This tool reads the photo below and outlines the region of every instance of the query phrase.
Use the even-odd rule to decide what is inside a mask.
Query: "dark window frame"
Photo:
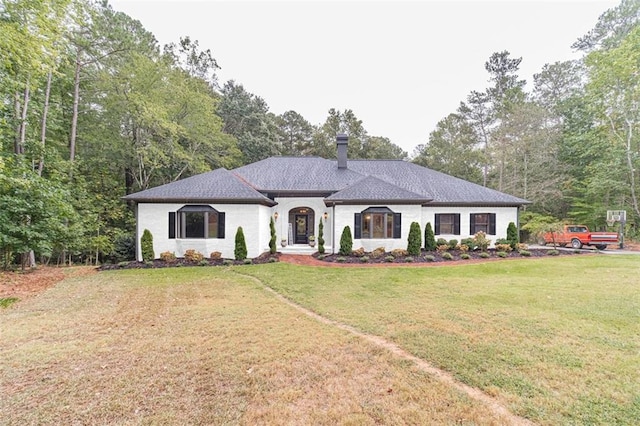
[[[386,207],[371,207],[359,213],[354,213],[354,239],[401,239],[401,213],[396,213]],[[378,233],[374,234],[374,223],[381,223],[380,229],[382,236]]]
[[[474,235],[478,232],[482,231],[489,235],[496,235],[496,213],[470,213],[470,235]],[[486,216],[486,221],[478,222],[478,219],[482,216]]]
[[[169,212],[169,239],[225,239],[225,213],[219,211],[208,205],[187,205],[174,212]],[[189,222],[197,227],[195,229],[189,229]],[[211,224],[215,224],[214,232],[211,232]],[[198,230],[198,225],[203,228]],[[197,219],[201,214],[201,220]]]
[[[437,235],[445,234],[446,235],[460,235],[460,213],[439,213],[435,215],[435,225],[434,234]],[[452,220],[451,226],[452,232],[445,232],[442,230],[443,226],[443,221],[441,220],[449,216]],[[446,225],[450,225],[447,222]]]

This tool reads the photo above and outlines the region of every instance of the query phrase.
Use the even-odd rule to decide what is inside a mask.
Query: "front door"
[[[295,214],[295,244],[308,244],[307,232],[308,234],[308,215],[304,214]]]

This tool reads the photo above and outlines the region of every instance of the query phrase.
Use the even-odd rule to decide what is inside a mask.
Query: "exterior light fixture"
[[[328,218],[328,212],[325,211],[323,215],[325,222]]]
[[[274,216],[275,221],[277,221],[279,215],[277,211],[276,213],[275,211]]]

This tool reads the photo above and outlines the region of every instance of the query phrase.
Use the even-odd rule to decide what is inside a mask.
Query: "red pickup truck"
[[[559,246],[564,246],[570,243],[572,248],[579,249],[583,246],[594,246],[600,250],[604,250],[608,244],[614,244],[618,243],[618,234],[614,232],[590,232],[586,226],[582,225],[564,225],[562,232],[547,232],[541,237],[539,243],[543,245],[554,243]]]

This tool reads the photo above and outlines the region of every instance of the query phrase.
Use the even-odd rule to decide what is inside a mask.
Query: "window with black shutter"
[[[473,235],[479,232],[483,232],[489,235],[496,235],[496,213],[476,213],[470,215],[470,234]]]
[[[435,214],[435,227],[434,234],[437,235],[443,234],[452,235],[460,235],[460,214]]]
[[[210,206],[206,205],[188,205],[183,207],[176,212],[169,212],[169,238],[194,239],[203,239],[214,238],[225,239],[225,213],[219,212]]]
[[[401,238],[401,213],[395,213],[387,207],[372,207],[354,215],[354,239],[382,239]]]

